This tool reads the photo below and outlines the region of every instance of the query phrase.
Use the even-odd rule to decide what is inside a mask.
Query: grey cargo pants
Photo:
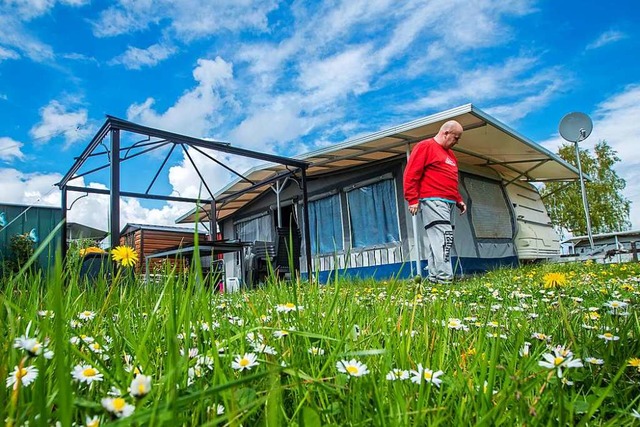
[[[453,280],[453,272],[451,262],[451,253],[453,246],[453,234],[452,213],[456,203],[449,203],[441,200],[427,199],[422,199],[420,203],[422,218],[428,242],[427,248],[428,274],[428,280],[438,282],[447,282]]]

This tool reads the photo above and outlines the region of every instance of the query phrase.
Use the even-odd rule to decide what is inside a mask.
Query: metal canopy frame
[[[303,203],[305,253],[307,260],[307,271],[312,271],[309,235],[308,200],[306,172],[309,165],[307,161],[259,152],[232,146],[230,143],[200,139],[141,125],[112,116],[106,115],[107,119],[69,170],[57,185],[61,191],[63,220],[62,232],[64,237],[67,232],[67,203],[68,191],[110,195],[109,230],[112,248],[120,242],[120,197],[129,197],[146,199],[194,203],[199,205],[203,200],[191,198],[148,194],[177,145],[181,148],[196,171],[210,198],[206,201],[209,205],[209,213],[206,209],[211,234],[216,231],[216,199],[189,153],[187,147],[191,148],[238,176],[240,180],[247,182],[250,186],[230,195],[225,195],[223,202],[228,202],[251,190],[275,182],[273,177],[258,181],[252,180],[207,154],[201,149],[207,149],[274,163],[284,166],[286,170],[278,174],[278,180],[300,172]],[[120,163],[165,146],[169,144],[173,145],[152,179],[145,193],[122,191],[120,180]],[[110,172],[110,185],[108,190],[69,185],[71,180],[108,168]],[[106,154],[108,160],[106,164],[82,173],[78,173],[88,159]],[[127,147],[121,147],[121,130],[147,137]],[[62,238],[62,252],[66,255],[67,248],[66,239]],[[149,147],[141,151],[130,154],[131,149],[138,149],[143,147]],[[110,136],[110,149],[105,145],[104,140]],[[94,152],[100,145],[104,147],[104,151]]]

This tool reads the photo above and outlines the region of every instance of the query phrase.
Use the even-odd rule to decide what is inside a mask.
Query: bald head
[[[441,127],[438,133],[434,138],[436,142],[446,149],[450,149],[457,144],[463,132],[463,127],[456,120],[451,120],[444,123]]]

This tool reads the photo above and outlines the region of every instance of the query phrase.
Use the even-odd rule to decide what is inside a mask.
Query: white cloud
[[[53,59],[54,55],[53,49],[47,44],[41,41],[24,28],[23,22],[29,22],[48,13],[55,7],[57,3],[68,6],[76,7],[88,4],[90,0],[4,0],[0,5],[0,39],[0,59],[17,59],[19,53],[37,62],[45,62]],[[6,56],[9,51],[10,56]]]
[[[336,128],[344,117],[348,100],[406,78],[433,79],[432,75],[456,76],[465,65],[454,58],[463,51],[504,43],[509,40],[510,28],[504,21],[504,17],[519,16],[532,12],[529,1],[495,2],[482,0],[474,3],[447,0],[394,2],[387,0],[345,0],[326,3],[298,3],[291,7],[295,20],[291,32],[271,43],[260,42],[241,47],[236,57],[242,65],[248,65],[250,86],[255,89],[247,105],[242,105],[246,116],[231,135],[244,140],[253,134],[252,141],[269,142],[278,136],[280,146],[328,125]],[[496,88],[501,89],[510,68],[526,65],[527,58],[517,58],[505,64],[508,70],[483,68],[470,78],[485,77],[480,71],[489,71],[495,75],[494,81],[484,83],[487,87],[481,89],[486,99],[496,99],[507,94],[516,100],[515,89],[521,95],[539,95],[537,99],[530,99],[529,104],[543,100],[539,93],[555,94],[554,83],[558,76],[550,71],[534,72],[530,64],[526,73],[510,76],[509,88],[493,95]],[[433,108],[468,102],[469,96],[477,94],[475,82],[462,80],[452,91],[433,90],[431,94],[435,100],[425,100]],[[446,66],[432,67],[433,59],[444,60]],[[412,109],[423,109],[428,106],[412,103]],[[287,123],[287,130],[279,130],[278,123]],[[305,146],[298,144],[293,151],[299,151]],[[547,74],[545,82],[539,81]],[[286,107],[279,106],[286,101]]]
[[[489,103],[500,99],[500,104],[486,109],[502,120],[513,121],[523,117],[530,112],[548,103],[559,91],[561,87],[561,82],[565,84],[570,78],[562,69],[550,67],[546,68],[539,68],[539,58],[522,56],[508,59],[503,63],[462,72],[448,88],[432,90],[426,96],[403,108],[407,110],[418,110],[432,108],[449,108],[456,105],[467,103]]]
[[[140,1],[128,0],[119,0],[118,3],[101,12],[99,19],[93,22],[93,33],[99,37],[109,37],[141,31],[161,22],[167,22],[168,29],[176,35],[179,39],[187,41],[208,36],[225,31],[246,31],[250,30],[267,31],[267,14],[277,7],[276,1],[224,0],[213,2],[206,0],[182,0],[178,8],[172,0],[144,0]]]
[[[587,45],[586,50],[597,49],[609,44],[616,42],[625,38],[628,36],[620,31],[611,29],[611,30],[606,31],[599,36],[596,40]]]
[[[285,143],[309,132],[313,126],[313,119],[306,117],[302,117],[298,114],[299,109],[292,105],[285,105],[279,103],[272,108],[256,112],[245,119],[231,132],[230,137],[234,144],[241,145],[246,148],[257,150],[264,152],[274,152],[278,148],[278,144]]]
[[[207,136],[216,120],[213,114],[220,109],[224,102],[219,92],[224,90],[225,86],[231,83],[233,79],[233,69],[232,64],[225,61],[218,56],[215,60],[199,59],[193,73],[194,78],[198,84],[195,88],[186,92],[177,100],[175,104],[162,113],[152,109],[155,102],[154,98],[148,98],[144,103],[131,105],[126,112],[129,120],[140,122],[153,127],[157,127],[198,137]]]
[[[3,47],[3,52],[0,56],[4,56],[11,59],[16,59],[20,56],[25,56],[37,62],[44,62],[50,60],[54,57],[53,49],[49,45],[42,42],[28,32],[23,25],[11,11],[5,11],[0,5],[0,28],[3,28],[0,32],[0,43]]]
[[[62,175],[56,174],[24,173],[16,169],[10,168],[0,168],[0,182],[2,182],[2,191],[0,194],[0,201],[18,204],[36,204],[54,206],[60,206],[60,197],[56,187],[52,186],[62,178]]]
[[[40,109],[41,121],[30,130],[30,135],[35,139],[37,144],[44,144],[55,138],[62,136],[65,140],[64,149],[68,148],[72,144],[85,138],[90,134],[92,130],[88,125],[88,114],[86,109],[81,108],[74,112],[67,111],[67,107],[56,100],[52,100],[48,105]]]
[[[168,58],[178,50],[175,47],[162,44],[154,44],[145,49],[142,49],[130,46],[128,48],[124,53],[112,59],[108,64],[112,65],[122,64],[125,68],[138,70],[147,67],[151,67]]]
[[[20,57],[18,53],[10,49],[2,48],[4,47],[0,46],[0,62],[9,59],[17,59]]]
[[[373,71],[371,65],[371,50],[369,46],[363,45],[339,53],[330,57],[300,64],[301,71],[298,79],[302,90],[312,92],[305,95],[306,99],[310,94],[313,98],[311,102],[324,104],[351,94],[357,95],[367,91],[369,87],[370,76]]]
[[[27,21],[41,16],[47,13],[56,6],[56,3],[68,6],[76,7],[83,6],[90,3],[90,0],[8,0],[4,0],[3,5],[3,9],[22,20],[26,20]]]
[[[5,137],[0,137],[0,160],[9,162],[15,159],[19,160],[23,160],[25,156],[21,149],[23,145],[22,143],[11,138]]]
[[[26,173],[10,168],[0,168],[0,180],[3,184],[3,190],[0,194],[0,202],[28,205],[61,207],[61,196],[59,190],[54,184],[62,180],[62,175],[55,173],[50,174]],[[173,225],[176,218],[192,208],[191,204],[169,202],[160,208],[149,209],[141,205],[139,200],[130,198],[122,198],[120,204],[120,223],[123,228],[126,223],[139,223],[161,225]],[[108,231],[109,225],[108,215],[109,209],[109,196],[92,194],[87,195],[77,192],[68,192],[68,221],[82,224]],[[73,185],[101,189],[107,189],[104,184],[93,182],[86,184],[83,177],[73,181]]]

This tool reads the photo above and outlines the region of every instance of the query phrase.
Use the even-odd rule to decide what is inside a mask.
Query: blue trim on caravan
[[[345,277],[367,279],[384,280],[393,277],[403,279],[411,278],[412,265],[408,262],[403,263],[395,263],[376,266],[360,267],[355,267],[337,271],[340,277]],[[460,264],[464,274],[475,274],[502,267],[518,267],[518,259],[516,255],[511,257],[495,258],[460,258],[458,264],[458,259],[454,257],[452,260],[453,265],[457,267],[456,274],[460,274]],[[336,270],[327,270],[318,272],[318,277],[319,283],[327,283],[334,279],[333,275]],[[421,260],[421,268],[425,269],[427,265],[426,260]],[[306,278],[306,273],[302,273],[302,278]]]

